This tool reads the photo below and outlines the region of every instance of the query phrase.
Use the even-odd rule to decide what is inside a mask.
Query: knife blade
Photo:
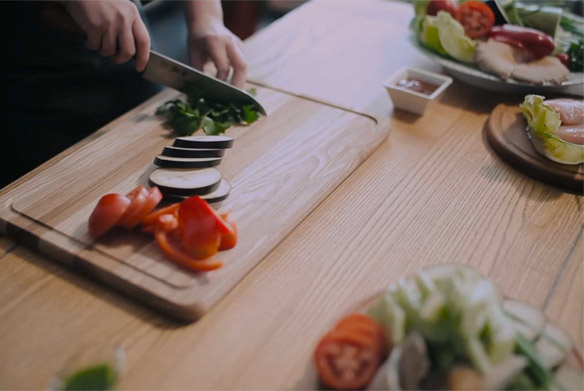
[[[255,105],[263,115],[267,115],[265,110],[261,104],[249,93],[232,85],[210,76],[194,68],[172,59],[155,51],[151,50],[148,63],[142,75],[146,79],[155,83],[164,85],[185,93],[187,88],[197,88],[200,92],[202,97],[220,103],[233,103],[245,105]]]

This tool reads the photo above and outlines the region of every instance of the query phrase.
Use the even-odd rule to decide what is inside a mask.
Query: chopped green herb
[[[64,380],[61,389],[66,391],[83,390],[112,390],[116,384],[117,378],[117,374],[114,368],[110,365],[106,363],[102,363],[91,367],[85,368],[73,374]]]
[[[212,102],[205,99],[200,95],[200,91],[196,86],[192,86],[187,94],[188,100],[185,102],[179,99],[167,101],[156,110],[156,115],[165,115],[173,129],[179,136],[186,136],[191,135],[199,129],[202,128],[205,133],[209,135],[217,135],[222,133],[234,124],[239,125],[248,125],[256,121],[259,117],[259,111],[257,107],[253,105],[247,105],[239,106],[233,103],[227,104]],[[249,89],[250,94],[255,95],[255,89]]]

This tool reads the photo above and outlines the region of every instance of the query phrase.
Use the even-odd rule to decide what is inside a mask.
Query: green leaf
[[[257,96],[257,92],[255,88],[250,88],[248,91],[249,94],[253,96]]]
[[[60,389],[68,391],[87,390],[112,390],[116,384],[117,376],[116,370],[106,363],[103,363],[83,369],[75,373],[66,379]]]
[[[177,116],[172,122],[172,126],[176,133],[182,136],[186,136],[191,135],[200,128],[201,124],[200,119],[196,117],[182,116]]]
[[[256,108],[254,106],[250,105],[245,105],[242,107],[243,111],[243,120],[248,124],[250,124],[254,122],[258,119],[259,115]]]

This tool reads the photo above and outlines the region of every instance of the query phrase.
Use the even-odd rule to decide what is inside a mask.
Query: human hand
[[[144,70],[148,62],[150,49],[150,37],[134,3],[124,0],[102,0],[98,1],[86,0],[77,0],[73,1],[67,1],[63,3],[67,11],[87,36],[87,45],[89,49],[99,51],[104,57],[110,57],[118,64],[125,63],[136,55],[136,70],[140,72]]]
[[[235,86],[242,88],[245,84],[247,73],[247,65],[244,58],[241,47],[241,40],[225,27],[221,20],[211,20],[207,19],[204,23],[199,23],[190,30],[188,38],[189,53],[191,65],[198,69],[202,70],[204,66],[209,59],[214,63],[217,70],[216,78],[225,81],[229,75],[231,68],[233,68],[233,72],[231,83]]]

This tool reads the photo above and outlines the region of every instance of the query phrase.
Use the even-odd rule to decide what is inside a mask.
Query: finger
[[[232,42],[227,44],[227,54],[233,68],[233,74],[231,82],[235,87],[243,88],[246,80],[247,74],[247,64],[239,46]]]
[[[191,48],[190,51],[190,62],[193,67],[199,70],[203,71],[204,66],[208,60],[209,58],[207,54],[196,48]]]
[[[101,31],[97,31],[90,33],[87,37],[88,39],[86,44],[89,49],[95,51],[96,51],[100,50],[103,34]]]
[[[219,40],[208,41],[209,55],[216,67],[217,71],[216,77],[221,80],[225,81],[229,73],[230,67],[229,60],[227,55],[226,44]]]
[[[106,56],[104,57],[109,57],[114,55],[116,51],[117,41],[117,31],[114,29],[109,29],[102,35],[101,50],[101,55]]]
[[[118,46],[119,48],[117,53],[112,60],[119,64],[124,63],[130,60],[136,53],[136,47],[131,25],[127,24],[123,28],[118,37]]]
[[[141,19],[137,19],[133,25],[133,34],[135,42],[136,54],[136,70],[141,73],[145,68],[147,64],[149,59],[150,49],[151,44],[149,34],[144,24]]]

